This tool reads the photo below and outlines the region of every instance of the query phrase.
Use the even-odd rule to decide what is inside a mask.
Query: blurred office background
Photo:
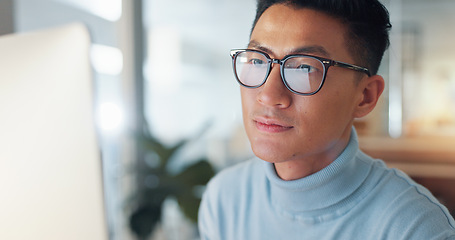
[[[160,185],[160,175],[149,174],[142,178],[141,169],[156,167],[158,161],[153,153],[141,146],[137,133],[147,132],[163,146],[173,146],[185,139],[191,139],[171,158],[166,170],[171,175],[176,175],[199,159],[207,159],[215,172],[252,156],[242,125],[239,90],[232,74],[229,49],[246,47],[255,9],[255,0],[49,0],[0,0],[0,34],[23,32],[55,26],[76,21],[85,23],[90,29],[93,45],[91,53],[95,79],[97,119],[101,137],[100,142],[103,158],[106,207],[111,239],[122,240],[137,239],[130,227],[130,218],[138,204],[135,198],[142,187],[153,189]],[[389,9],[393,27],[391,34],[391,46],[384,59],[380,71],[387,83],[383,97],[376,110],[369,116],[356,122],[364,150],[389,162],[391,166],[399,167],[430,188],[451,210],[455,209],[455,153],[452,147],[455,143],[455,34],[451,26],[455,21],[455,2],[448,0],[383,0]],[[162,204],[162,214],[149,239],[198,239],[197,227],[181,210],[182,203],[170,195]],[[198,196],[204,187],[195,186],[194,193]]]

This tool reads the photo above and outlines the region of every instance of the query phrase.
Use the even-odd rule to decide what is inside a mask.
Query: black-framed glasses
[[[345,68],[361,72],[371,76],[370,71],[366,68],[329,59],[303,54],[294,54],[285,56],[283,59],[273,59],[268,54],[261,51],[250,49],[233,49],[230,53],[233,63],[234,74],[238,82],[243,86],[249,88],[256,88],[262,86],[266,81],[272,68],[272,63],[280,64],[280,71],[282,80],[285,86],[292,92],[301,95],[312,95],[318,92],[323,86],[329,67],[334,66]]]

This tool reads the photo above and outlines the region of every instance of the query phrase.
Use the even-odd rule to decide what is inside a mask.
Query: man
[[[423,239],[455,239],[455,222],[446,209],[425,189],[398,170],[388,169],[382,161],[373,159],[359,151],[353,120],[364,116],[373,110],[384,88],[384,79],[376,74],[384,52],[388,45],[389,18],[386,9],[376,0],[292,0],[260,1],[249,42],[248,49],[231,51],[235,75],[241,86],[242,107],[245,128],[256,158],[221,172],[209,184],[200,207],[199,226],[202,239],[262,240],[267,239]]]

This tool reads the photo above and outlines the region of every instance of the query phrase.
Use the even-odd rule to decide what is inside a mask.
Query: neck
[[[334,160],[330,161],[327,160],[323,161],[310,161],[301,159],[303,160],[296,160],[279,163],[274,164],[277,175],[282,179],[287,181],[299,179],[308,176],[321,170],[330,164]]]

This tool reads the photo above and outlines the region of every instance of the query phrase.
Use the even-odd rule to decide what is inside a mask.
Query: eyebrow
[[[318,45],[312,45],[310,46],[305,46],[292,49],[285,55],[294,54],[311,54],[320,55],[323,57],[327,57],[329,59],[330,55],[327,50],[323,47]],[[253,40],[248,44],[248,48],[252,48],[263,51],[270,55],[273,55],[273,51],[267,47],[254,40]]]

